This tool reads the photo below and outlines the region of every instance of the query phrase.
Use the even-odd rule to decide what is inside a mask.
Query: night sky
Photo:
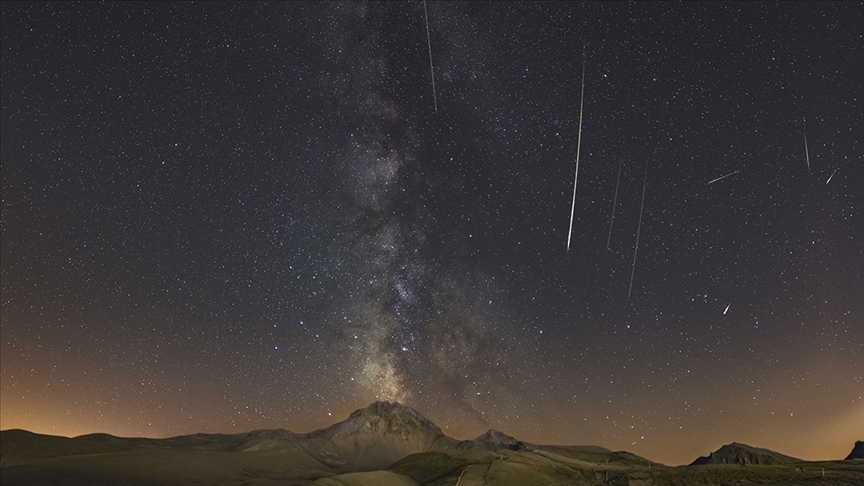
[[[687,463],[734,440],[809,460],[843,458],[864,435],[864,34],[864,3],[572,3],[432,2],[427,3],[437,111],[433,94],[423,1],[352,3],[2,3],[2,427],[69,436],[95,432],[150,437],[274,428],[305,432],[331,424],[375,400],[395,400],[415,408],[456,439],[469,439],[493,428],[533,443],[599,445],[671,464]],[[579,126],[583,61],[585,80],[581,146],[571,248],[566,250]]]

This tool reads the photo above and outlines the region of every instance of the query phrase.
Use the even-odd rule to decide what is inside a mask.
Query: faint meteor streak
[[[807,142],[806,131],[804,133],[805,153],[807,166],[809,172],[810,168],[809,151],[809,150]]]
[[[628,299],[631,295],[633,282],[635,273],[635,268],[640,236],[642,219],[644,208],[644,201],[647,184],[647,179],[648,161],[646,160],[644,180],[643,183],[643,190],[640,208],[640,214],[639,223],[637,229],[637,235],[636,244],[634,250],[634,256],[631,271],[631,275],[630,286],[628,290]]]
[[[576,164],[574,178],[574,182],[573,197],[571,207],[571,214],[570,225],[568,233],[567,250],[569,253],[571,240],[573,222],[575,210],[575,206],[576,190],[578,178],[578,172],[579,158],[581,146],[581,137],[584,101],[584,89],[585,85],[584,81],[585,75],[585,53],[583,48],[583,59],[582,80],[580,106],[579,128],[577,142],[577,151]]]
[[[427,34],[427,42],[429,55],[430,67],[430,73],[432,80],[433,101],[434,103],[435,111],[437,114],[437,96],[435,87],[434,74],[434,69],[432,61],[431,42],[428,20],[428,13],[427,9],[426,0],[424,0],[424,12]]]
[[[731,303],[729,303],[726,307],[723,313],[723,315],[727,315],[726,314],[731,306]]]
[[[610,220],[609,234],[607,240],[607,250],[611,249],[610,248],[612,227],[614,220],[614,216],[617,203],[617,199],[620,182],[621,169],[623,164],[623,159],[619,164],[619,168],[614,199],[613,202],[613,206],[611,215]]]
[[[832,173],[831,175],[826,182],[827,185],[836,173],[838,169],[835,169]]]
[[[718,181],[730,176],[736,174],[740,172],[740,170],[738,170],[733,172],[717,178],[708,182],[708,184],[711,184]]]

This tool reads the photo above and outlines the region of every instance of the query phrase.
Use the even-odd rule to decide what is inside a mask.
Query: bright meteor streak
[[[727,305],[723,313],[725,316],[731,306],[731,303]]]
[[[643,181],[643,187],[642,198],[640,208],[640,212],[639,223],[637,229],[637,234],[636,243],[634,249],[634,255],[631,270],[631,274],[630,285],[628,291],[628,299],[632,293],[632,289],[635,272],[635,267],[641,231],[641,226],[644,209],[644,205],[645,193],[647,185],[647,181],[648,161],[646,160],[644,180]]]
[[[623,159],[619,164],[618,178],[617,179],[615,194],[613,202],[613,206],[611,215],[610,219],[610,223],[609,234],[607,240],[607,250],[610,250],[611,238],[612,226],[614,219],[615,210],[617,203],[617,199],[620,182],[621,169],[623,164]]]
[[[838,169],[835,169],[829,177],[827,181],[826,182],[827,185],[836,173]]]
[[[427,34],[427,42],[429,54],[430,68],[430,74],[432,79],[432,83],[433,99],[435,111],[437,114],[437,96],[435,87],[434,74],[434,70],[432,62],[431,39],[429,30],[428,15],[426,0],[424,0],[424,12]]]
[[[708,184],[711,184],[718,181],[730,176],[736,174],[740,172],[740,170],[738,170],[733,172],[717,178],[708,182]]]
[[[582,80],[580,106],[579,128],[577,142],[577,150],[576,165],[574,177],[574,182],[573,197],[571,207],[571,214],[570,225],[568,233],[567,250],[569,252],[571,240],[573,222],[575,210],[575,206],[576,190],[578,178],[578,173],[579,157],[581,146],[581,137],[584,101],[584,90],[585,84],[584,80],[585,76],[585,54],[583,48],[583,61]]]

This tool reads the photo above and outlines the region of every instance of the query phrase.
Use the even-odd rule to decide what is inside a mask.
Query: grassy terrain
[[[758,484],[760,485],[838,485],[864,485],[864,461],[829,461],[827,462],[803,462],[795,464],[763,466],[718,465],[688,466],[658,470],[652,473],[652,484],[659,486]]]
[[[390,470],[411,478],[423,486],[455,485],[462,475],[460,486],[470,486],[475,484],[494,485],[567,485],[678,486],[701,485],[721,486],[744,485],[813,485],[864,486],[864,461],[801,462],[796,464],[764,466],[716,465],[669,467],[655,464],[639,464],[635,456],[626,456],[617,464],[612,461],[606,462],[607,453],[592,450],[588,455],[555,448],[557,454],[547,451],[455,451],[415,454],[395,463]],[[590,462],[589,458],[602,459],[602,462]]]
[[[53,484],[62,486],[153,485],[181,486],[204,485],[244,486],[369,486],[373,485],[422,486],[566,485],[571,486],[670,486],[807,485],[864,486],[864,459],[765,465],[708,464],[696,466],[667,467],[625,452],[615,452],[599,447],[542,446],[533,450],[448,449],[408,455],[383,470],[365,471],[336,469],[313,448],[284,431],[224,436],[212,435],[188,436],[161,440],[127,439],[98,435],[71,439],[33,434],[23,431],[4,431],[0,437],[0,486]]]
[[[256,452],[228,452],[148,447],[125,450],[104,450],[88,448],[69,449],[62,441],[58,449],[51,448],[56,444],[53,440],[25,454],[18,451],[9,455],[6,441],[1,444],[3,466],[0,470],[0,485],[32,484],[83,485],[133,484],[138,485],[185,485],[204,484],[249,485],[289,484],[306,485],[319,478],[333,476],[334,472],[300,449],[281,449]]]
[[[397,486],[417,486],[416,482],[409,478],[389,471],[372,471],[374,472],[352,473],[344,474],[314,481],[313,486],[378,486],[382,485]]]

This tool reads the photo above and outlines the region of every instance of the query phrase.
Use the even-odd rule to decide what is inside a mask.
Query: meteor
[[[632,292],[632,288],[635,271],[635,267],[639,243],[644,205],[645,192],[647,185],[647,181],[648,161],[646,160],[644,180],[643,183],[643,190],[640,208],[640,214],[639,223],[637,229],[637,237],[634,252],[634,256],[631,271],[631,275],[630,286],[628,290],[628,299]]]
[[[727,315],[726,314],[731,306],[731,303],[729,303],[726,307],[723,313],[723,315]]]
[[[429,55],[430,67],[430,73],[432,80],[433,101],[434,103],[435,111],[437,114],[437,97],[435,87],[434,74],[434,70],[432,62],[431,42],[430,31],[429,33],[428,14],[426,0],[423,1],[424,8],[424,12],[427,34],[427,42]]]
[[[577,149],[576,164],[574,178],[574,182],[573,197],[571,207],[571,214],[570,225],[568,233],[567,250],[569,253],[571,240],[573,222],[575,210],[575,204],[576,190],[578,178],[578,173],[579,157],[581,146],[581,137],[584,101],[585,73],[585,53],[583,47],[583,59],[582,80],[580,106],[579,128],[577,142]]]
[[[623,164],[623,159],[619,164],[618,178],[617,179],[615,194],[613,202],[613,206],[611,215],[610,219],[610,223],[609,234],[607,240],[607,250],[611,249],[610,248],[612,227],[614,220],[615,209],[617,204],[617,199],[620,182],[621,169]]]
[[[805,153],[807,166],[809,172],[810,168],[809,151],[809,150],[807,142],[806,133],[805,131],[804,133]]]
[[[710,184],[711,184],[718,181],[730,176],[736,174],[740,172],[740,170],[738,170],[733,172],[717,178],[707,183]]]
[[[832,173],[831,175],[826,182],[827,185],[836,173],[838,169],[835,169]]]

